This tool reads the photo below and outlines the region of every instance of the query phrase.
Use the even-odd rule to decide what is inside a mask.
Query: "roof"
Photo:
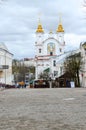
[[[62,24],[59,24],[57,29],[56,32],[64,32],[64,30]]]
[[[8,49],[4,43],[0,43],[0,50],[4,51],[12,55],[14,54],[10,53]]]

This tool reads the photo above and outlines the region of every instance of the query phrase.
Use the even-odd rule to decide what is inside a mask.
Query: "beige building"
[[[80,71],[80,75],[81,85],[82,87],[86,87],[86,42],[82,43],[81,42],[80,48],[81,52],[82,62]]]
[[[4,43],[0,43],[0,83],[7,84],[12,84],[12,60],[13,54],[9,52],[9,51]]]

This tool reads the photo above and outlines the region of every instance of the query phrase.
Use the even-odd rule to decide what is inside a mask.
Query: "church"
[[[65,53],[65,47],[64,34],[65,34],[63,26],[61,20],[61,18],[59,18],[59,22],[56,28],[56,30],[54,34],[51,30],[48,34],[46,38],[45,36],[45,32],[41,23],[39,19],[38,26],[36,31],[36,35],[35,50],[35,68],[36,72],[35,75],[35,79],[40,79],[40,75],[44,73],[44,72],[48,72],[50,78],[54,80],[56,78],[62,75],[64,72],[63,66],[65,57],[69,54]]]

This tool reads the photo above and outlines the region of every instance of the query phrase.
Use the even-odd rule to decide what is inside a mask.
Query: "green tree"
[[[49,73],[47,72],[42,72],[44,73],[40,73],[39,78],[44,80],[48,80],[49,78]]]

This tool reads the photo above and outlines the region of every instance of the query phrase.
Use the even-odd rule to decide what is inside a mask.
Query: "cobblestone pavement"
[[[0,91],[0,130],[86,130],[86,88],[58,88],[52,89],[53,88],[49,89],[11,89]]]

